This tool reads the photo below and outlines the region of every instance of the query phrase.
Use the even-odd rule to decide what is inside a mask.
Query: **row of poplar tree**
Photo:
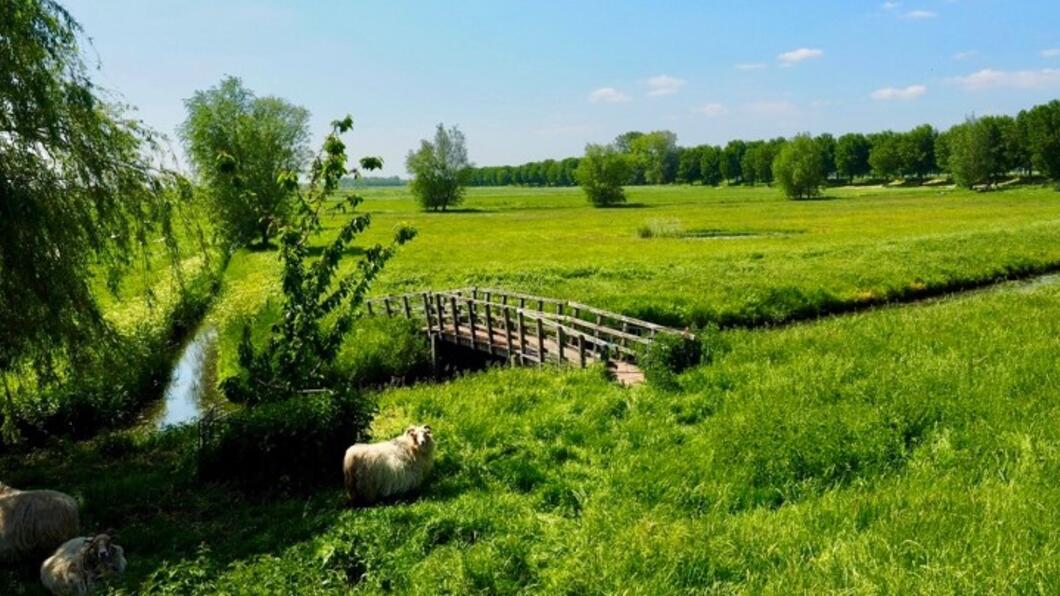
[[[827,133],[814,137],[817,147],[823,152],[824,172],[828,179],[837,182],[871,179],[890,180],[901,178],[919,180],[941,175],[951,175],[963,187],[991,183],[1008,174],[1037,174],[1060,182],[1060,101],[1055,100],[1020,112],[1017,116],[993,116],[973,117],[944,131],[925,124],[905,132],[885,131],[871,134],[851,133],[836,137]],[[732,140],[724,146],[702,145],[691,147],[677,146],[677,135],[670,131],[634,132],[619,135],[611,145],[629,158],[629,184],[752,184],[773,182],[773,162],[787,141],[783,138],[752,141]],[[469,176],[471,186],[574,186],[579,158],[531,162],[515,166],[490,166],[473,168]]]

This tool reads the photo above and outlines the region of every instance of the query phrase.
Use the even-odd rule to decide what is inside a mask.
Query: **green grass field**
[[[1025,189],[991,193],[922,189],[845,188],[829,190],[829,201],[788,201],[772,188],[631,187],[626,208],[589,209],[579,189],[471,189],[462,213],[417,213],[405,192],[389,190],[366,193],[365,209],[377,215],[371,236],[382,237],[399,221],[409,221],[421,234],[388,269],[376,291],[385,292],[472,285],[496,286],[567,298],[677,325],[717,321],[751,324],[813,314],[851,303],[882,301],[975,284],[1012,274],[1055,268],[1060,261],[1060,202],[1052,189]],[[687,232],[746,233],[761,235],[639,239],[637,229],[653,222],[676,223]]]
[[[1033,187],[981,194],[932,189],[847,188],[830,190],[829,200],[792,202],[765,188],[633,187],[627,208],[591,210],[577,189],[474,189],[458,213],[421,214],[402,189],[365,191],[375,223],[362,244],[384,240],[399,221],[413,224],[421,234],[390,263],[374,293],[473,285],[501,287],[572,299],[672,324],[726,323],[727,352],[679,377],[675,388],[618,387],[597,370],[490,370],[449,381],[381,392],[373,434],[386,438],[413,422],[432,424],[440,445],[435,475],[419,499],[362,510],[343,509],[338,464],[334,488],[261,496],[195,482],[189,466],[193,429],[158,434],[129,429],[0,461],[0,475],[13,486],[59,488],[80,498],[87,527],[117,527],[131,565],[118,593],[534,592],[538,593],[801,592],[1060,592],[1060,393],[1060,278],[1056,274],[925,300],[932,295],[1060,269],[1060,193]],[[235,254],[208,320],[221,328],[221,369],[231,368],[239,325],[250,316],[263,329],[278,291],[279,264],[273,251]],[[34,571],[27,568],[0,571],[4,593],[37,593]],[[891,301],[908,302],[783,326],[762,325]],[[659,237],[640,238],[644,226],[663,232]],[[364,344],[383,344],[377,329]]]

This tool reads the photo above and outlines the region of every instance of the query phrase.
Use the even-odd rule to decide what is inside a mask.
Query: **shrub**
[[[586,194],[590,202],[597,207],[604,207],[624,202],[626,199],[622,185],[629,180],[631,170],[627,157],[611,146],[595,145],[589,144],[586,148],[586,152],[575,171],[575,178]]]
[[[680,221],[671,217],[666,219],[651,219],[637,229],[637,233],[638,237],[646,239],[651,238],[678,238],[684,236],[684,230]]]
[[[675,384],[673,376],[699,363],[702,358],[702,345],[697,339],[687,335],[667,334],[656,335],[654,342],[640,356],[639,363],[645,374],[647,380],[654,385],[666,388],[672,388]]]
[[[375,407],[364,396],[351,389],[337,392],[326,392],[296,396],[284,401],[262,404],[239,411],[217,422],[215,427],[209,430],[199,455],[199,476],[207,480],[230,481],[247,488],[264,488],[278,486],[312,485],[339,479],[341,455],[349,445],[365,438],[364,433]]]
[[[345,342],[337,357],[337,369],[363,387],[383,384],[395,379],[410,379],[426,374],[430,367],[430,350],[426,335],[416,322],[407,319],[365,318]]]

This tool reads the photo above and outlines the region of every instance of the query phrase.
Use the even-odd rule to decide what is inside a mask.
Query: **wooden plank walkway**
[[[635,385],[644,382],[644,373],[636,364],[637,357],[660,334],[688,334],[681,331],[574,302],[490,289],[468,288],[438,292],[422,292],[383,297],[366,300],[365,305],[369,315],[400,317],[421,321],[427,334],[436,340],[444,341],[506,359],[514,365],[572,364],[582,367],[603,362],[616,380],[624,385]]]

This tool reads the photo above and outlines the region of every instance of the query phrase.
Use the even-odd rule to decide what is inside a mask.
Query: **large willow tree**
[[[53,362],[62,361],[72,366],[97,343],[105,326],[89,283],[102,271],[116,284],[120,271],[141,258],[149,242],[163,232],[167,238],[171,205],[148,151],[155,149],[151,134],[129,118],[91,82],[78,45],[82,30],[68,12],[52,0],[4,0],[0,5],[0,331],[0,379],[10,402],[9,376],[15,367],[32,366],[45,379]]]

